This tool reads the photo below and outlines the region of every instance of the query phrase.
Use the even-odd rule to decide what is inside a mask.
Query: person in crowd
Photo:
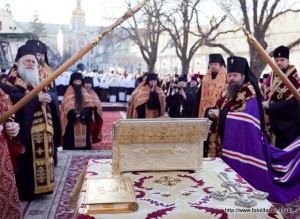
[[[108,73],[102,73],[100,79],[100,100],[103,104],[103,102],[108,102],[109,86],[109,85],[111,78],[110,73],[106,72]]]
[[[214,107],[218,98],[219,98],[221,94],[224,90],[226,86],[226,77],[227,73],[226,66],[225,62],[221,54],[209,54],[209,70],[204,76],[202,80],[201,87],[196,98],[197,101],[195,111],[196,115],[201,118],[207,116],[205,113],[207,109],[207,108]]]
[[[257,79],[249,67],[247,60],[242,57],[233,57],[227,58],[227,70],[228,68],[227,81],[228,86],[225,93],[217,100],[216,109],[210,109],[208,114],[217,126],[216,130],[213,134],[217,137],[215,143],[209,145],[209,153],[210,157],[220,157],[241,176],[252,185],[255,189],[269,193],[269,200],[273,202],[284,203],[291,201],[300,195],[300,181],[298,176],[300,172],[300,163],[298,162],[300,158],[300,137],[284,150],[279,149],[269,144],[266,137],[262,99]]]
[[[184,77],[179,77],[177,84],[177,89],[166,98],[166,102],[168,106],[168,111],[169,117],[174,118],[178,118],[182,117],[184,118],[193,117],[193,110],[194,106],[195,98],[192,93],[188,92],[187,89],[187,80],[186,76],[182,76]]]
[[[134,117],[133,118],[135,107],[134,105],[136,96],[140,91],[145,84],[147,77],[148,72],[146,72],[142,75],[144,76],[139,77],[136,81],[138,82],[137,85],[137,86],[132,93],[130,98],[128,102],[128,105],[126,117],[128,119],[133,119]]]
[[[14,118],[12,115],[6,122],[0,125],[0,180],[1,184],[0,195],[0,201],[1,205],[0,212],[0,218],[11,219],[22,219],[22,211],[17,189],[16,183],[13,166],[9,149],[8,147],[7,138],[15,137],[18,135],[20,128],[19,124],[14,122]],[[0,117],[11,107],[12,107],[12,103],[8,95],[0,88]]]
[[[134,100],[134,106],[135,108],[133,114],[133,118],[157,118],[161,116],[164,116],[165,108],[165,95],[162,89],[159,87],[158,82],[158,77],[156,73],[147,73],[147,78],[144,85],[136,95],[135,99]]]
[[[94,103],[94,107],[92,116],[92,120],[90,122],[90,132],[92,141],[92,145],[94,145],[99,144],[99,143],[102,139],[102,127],[103,123],[102,106],[99,98],[95,91],[93,89],[93,78],[88,76],[89,77],[84,77],[83,81],[84,83],[83,84],[91,98],[93,103]]]
[[[31,200],[35,199],[37,195],[52,193],[55,187],[54,168],[54,162],[53,158],[54,148],[54,141],[53,137],[54,133],[54,129],[53,124],[60,121],[53,120],[53,113],[50,108],[50,105],[52,101],[51,97],[44,89],[39,94],[23,106],[20,110],[16,112],[15,117],[16,122],[20,124],[19,140],[25,147],[25,153],[21,155],[18,161],[18,170],[16,173],[16,178],[20,200]],[[3,86],[3,90],[9,95],[14,104],[24,97],[29,92],[40,83],[38,71],[38,63],[36,57],[36,48],[26,45],[19,47],[18,52],[19,58],[16,64],[14,64],[8,77],[5,86]]]
[[[85,73],[85,65],[82,63],[78,63],[80,64],[77,64],[76,68],[76,72],[83,73],[81,74]]]
[[[195,100],[197,94],[199,90],[198,84],[199,86],[199,84],[197,80],[198,80],[198,76],[194,75],[190,77],[192,78],[191,79],[189,85],[187,89],[188,92],[191,93]]]
[[[61,111],[62,133],[62,145],[64,150],[78,150],[91,149],[90,128],[90,123],[92,119],[92,115],[94,107],[94,104],[91,97],[83,86],[83,77],[81,73],[75,72],[71,76],[68,88],[63,98],[60,109]]]
[[[130,102],[129,101],[133,92],[135,88],[135,81],[136,81],[133,74],[129,74],[126,79],[125,82],[125,88],[126,98],[126,102]]]
[[[60,145],[61,141],[61,125],[60,114],[58,97],[56,89],[55,81],[53,81],[46,89],[46,91],[50,96],[52,100],[50,105],[50,109],[52,113],[52,119],[58,122],[53,124],[54,130],[54,157],[53,155],[55,167],[56,166],[58,161],[57,158],[57,149]],[[46,44],[38,40],[28,40],[25,44],[26,46],[35,47],[33,48],[37,51],[36,56],[36,58],[38,62],[39,74],[40,81],[44,81],[46,78],[52,74],[52,70],[49,66],[47,51],[47,47]]]
[[[277,147],[282,149],[286,147],[300,135],[300,105],[297,101],[294,96],[287,87],[273,71],[264,84],[264,100],[263,105],[269,120],[268,125],[268,132],[271,143]],[[299,75],[295,66],[289,64],[289,49],[284,46],[280,46],[274,50],[274,59],[276,64],[281,70],[296,89],[300,92],[300,80]]]
[[[109,82],[109,102],[118,102],[118,98],[119,86],[118,74],[116,73],[112,73],[111,76],[111,78]]]
[[[222,55],[220,54],[209,54],[209,65],[208,72],[203,76],[201,81],[201,85],[196,96],[196,101],[194,111],[194,117],[198,117],[202,118],[204,117],[208,117],[207,110],[215,106],[217,101],[221,94],[226,88],[226,76],[227,74],[226,65]],[[203,152],[203,156],[206,157],[208,156],[208,149],[211,139],[210,133],[208,137],[204,143]],[[213,132],[214,126],[212,126],[211,131]]]

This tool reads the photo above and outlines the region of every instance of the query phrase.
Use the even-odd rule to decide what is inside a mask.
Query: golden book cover
[[[97,178],[87,179],[86,202],[86,214],[112,213],[129,213],[137,210],[138,206],[134,190],[131,179],[128,177],[116,177],[114,178]]]

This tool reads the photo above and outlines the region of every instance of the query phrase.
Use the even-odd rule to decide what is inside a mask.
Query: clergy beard
[[[39,83],[39,77],[38,70],[37,68],[31,69],[26,69],[26,67],[22,64],[20,64],[18,68],[18,73],[23,80],[28,84],[31,84],[33,86],[37,86]]]
[[[238,84],[230,83],[229,83],[227,87],[227,95],[226,93],[227,98],[232,99],[238,92],[242,85],[242,83],[236,83]]]
[[[282,68],[281,69],[283,73],[286,73],[289,67],[290,66],[286,66],[288,67]]]
[[[214,79],[217,77],[218,72],[210,72],[213,74],[211,75],[213,80]]]
[[[72,86],[74,90],[75,98],[75,110],[79,112],[83,109],[83,100],[82,85],[75,85],[73,84]]]

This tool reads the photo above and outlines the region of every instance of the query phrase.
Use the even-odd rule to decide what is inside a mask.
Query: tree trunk
[[[152,63],[148,65],[148,72],[154,72],[155,68],[155,63]]]
[[[181,74],[187,76],[189,72],[190,65],[190,61],[188,60],[182,60],[181,64],[182,66],[182,70]]]

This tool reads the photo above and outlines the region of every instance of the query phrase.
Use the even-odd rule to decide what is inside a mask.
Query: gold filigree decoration
[[[181,147],[178,145],[174,145],[170,147],[164,148],[155,148],[153,149],[149,148],[149,145],[142,145],[142,146],[135,149],[131,150],[136,153],[144,153],[148,155],[153,154],[158,154],[173,155],[177,153],[182,153],[190,151],[183,147]]]
[[[44,137],[43,133],[35,133],[33,134],[35,142],[39,144],[43,143],[44,141]]]
[[[277,96],[278,99],[281,99],[283,96],[288,90],[288,89],[285,85],[283,88],[279,88],[275,91],[278,93]]]
[[[179,183],[183,181],[182,179],[181,181],[181,179],[168,176],[164,176],[160,177],[160,178],[153,181],[154,183],[161,184],[167,186],[174,186]]]
[[[37,181],[40,183],[45,183],[46,181],[46,172],[44,167],[42,166],[38,166],[37,169]]]
[[[239,92],[237,95],[236,101],[245,100],[246,96],[245,98],[246,92]]]

